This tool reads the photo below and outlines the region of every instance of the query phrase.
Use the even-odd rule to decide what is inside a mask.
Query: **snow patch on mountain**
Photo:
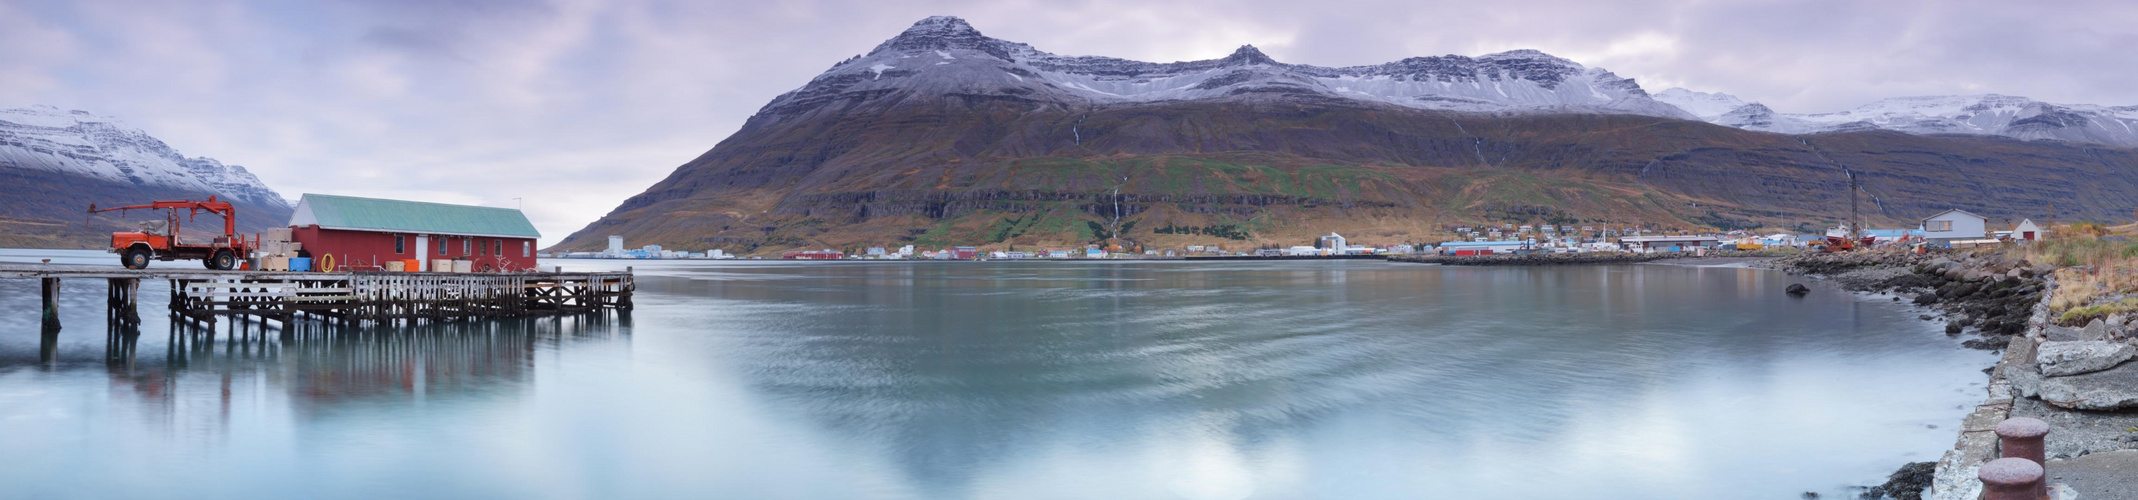
[[[1697,92],[1682,88],[1671,88],[1652,94],[1655,100],[1676,106],[1700,118],[1711,122],[1724,115],[1743,107],[1748,103],[1732,95],[1720,93]]]
[[[112,119],[80,110],[68,111],[43,105],[0,110],[0,169],[40,170],[144,186],[164,186],[215,193],[229,200],[289,206],[286,200],[241,166],[224,164],[212,158],[198,157],[188,158],[147,133]]]
[[[1674,105],[1712,123],[1746,129],[1789,134],[1802,134],[1870,130],[1888,130],[1916,134],[1951,134],[1996,135],[2028,140],[2047,139],[2138,147],[2138,106],[2115,107],[2081,104],[2052,104],[2023,97],[1992,94],[1977,95],[1904,97],[1884,99],[1853,109],[1833,113],[1781,114],[1759,103],[1750,103],[1727,94],[1698,92],[1674,88],[1655,93],[1657,100]],[[1737,105],[1720,114],[1715,109]]]
[[[939,16],[925,19],[866,54],[842,62],[801,88],[778,97],[760,113],[777,114],[807,111],[836,100],[901,92],[925,95],[992,95],[1074,104],[1095,104],[1205,99],[1243,95],[1319,95],[1429,109],[1469,112],[1591,112],[1625,113],[1695,119],[1677,107],[1651,99],[1633,80],[1534,50],[1521,50],[1471,57],[1454,55],[1410,58],[1385,64],[1334,68],[1278,62],[1251,46],[1244,46],[1225,58],[1171,63],[1154,63],[1099,56],[1063,56],[1038,50],[1028,45],[986,37],[959,17]],[[916,57],[938,58],[938,64],[894,71],[891,61]]]

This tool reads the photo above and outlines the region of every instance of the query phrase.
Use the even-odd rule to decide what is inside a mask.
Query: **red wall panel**
[[[527,238],[508,238],[429,235],[425,247],[418,248],[418,234],[323,229],[316,226],[292,227],[293,240],[301,244],[303,249],[312,255],[315,263],[321,263],[324,255],[332,254],[338,267],[343,269],[370,270],[382,267],[384,262],[392,260],[417,259],[442,260],[452,259],[471,260],[476,271],[515,271],[536,269],[539,263],[530,250],[534,240]],[[397,234],[404,238],[404,252],[395,253],[395,238]],[[445,242],[445,252],[439,252],[440,240]]]

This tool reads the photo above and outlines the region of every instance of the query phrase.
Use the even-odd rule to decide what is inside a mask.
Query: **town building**
[[[1314,245],[1316,248],[1327,249],[1335,253],[1342,253],[1347,246],[1345,237],[1333,232],[1319,238]]]
[[[1949,244],[1956,241],[1985,239],[1987,235],[1987,218],[1958,209],[1951,209],[1923,219],[1920,227],[1926,240],[1932,243]]]
[[[316,263],[324,263],[330,255],[337,269],[385,269],[390,261],[417,261],[417,271],[431,271],[435,260],[469,260],[469,271],[496,272],[531,270],[538,268],[535,246],[539,233],[521,211],[516,209],[314,194],[303,194],[289,221],[293,238]],[[620,239],[612,239],[612,244],[620,245]]]
[[[1712,236],[1682,235],[1662,235],[1660,236],[1628,236],[1620,239],[1620,247],[1624,250],[1643,253],[1654,252],[1684,252],[1697,251],[1703,249],[1712,249],[1719,245],[1719,239]]]
[[[1445,255],[1469,256],[1474,255],[1490,255],[1498,253],[1510,253],[1529,248],[1529,244],[1523,241],[1515,240],[1503,240],[1501,241],[1455,241],[1442,243],[1438,247],[1438,252]]]
[[[844,258],[844,253],[839,251],[828,249],[823,249],[819,250],[790,251],[783,254],[781,259],[798,260],[835,260]]]
[[[2045,237],[2045,234],[2040,226],[2037,225],[2029,219],[2024,219],[2014,227],[2011,233],[2014,240],[2031,241],[2039,241]]]

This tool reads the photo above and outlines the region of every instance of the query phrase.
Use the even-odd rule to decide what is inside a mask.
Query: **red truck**
[[[157,201],[149,204],[124,206],[101,209],[91,204],[89,214],[140,209],[166,211],[165,220],[145,222],[143,231],[113,232],[109,252],[120,254],[122,265],[130,269],[142,269],[148,266],[150,259],[172,261],[181,259],[202,260],[205,267],[212,270],[232,270],[239,266],[240,259],[247,255],[257,244],[236,233],[234,208],[230,203],[219,201],[212,195],[205,201]],[[189,222],[203,211],[221,217],[224,223],[223,234],[203,243],[179,237],[180,210],[189,211],[185,219]]]

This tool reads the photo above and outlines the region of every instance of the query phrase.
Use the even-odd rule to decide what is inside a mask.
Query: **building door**
[[[2023,235],[2023,239],[2030,241],[2035,239],[2035,231],[2027,231],[2022,233]]]
[[[416,235],[415,253],[418,255],[418,269],[413,271],[423,272],[431,270],[428,263],[431,257],[431,248],[428,241],[428,235]]]

